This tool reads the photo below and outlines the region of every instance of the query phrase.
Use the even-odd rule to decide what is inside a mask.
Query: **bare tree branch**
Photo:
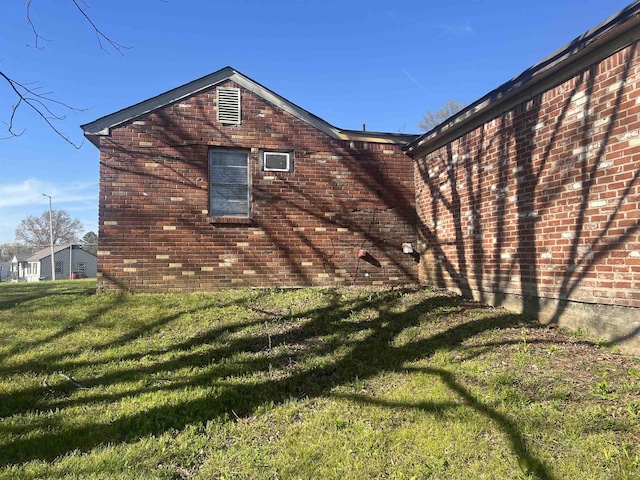
[[[13,122],[16,112],[19,107],[22,101],[23,100],[19,99],[17,104],[12,107],[12,111],[10,117],[9,122],[3,122],[8,127],[8,131],[11,135],[8,137],[0,137],[0,140],[4,140],[13,137],[19,137],[26,131],[25,127],[20,133],[13,131]]]
[[[40,87],[30,86],[35,84],[20,83],[10,78],[4,72],[0,71],[0,75],[9,85],[14,92],[18,99],[17,103],[12,106],[12,110],[9,122],[4,122],[11,137],[17,137],[22,135],[26,129],[24,129],[19,133],[15,131],[13,123],[16,113],[21,105],[25,104],[29,107],[60,137],[75,148],[79,149],[83,144],[78,145],[71,140],[68,135],[60,131],[53,123],[55,121],[61,121],[65,119],[66,115],[56,113],[51,109],[56,106],[75,112],[80,112],[86,110],[74,107],[50,97],[51,92],[42,93],[36,92]]]
[[[25,106],[33,111],[61,138],[78,150],[84,142],[77,144],[71,140],[69,136],[57,128],[54,122],[63,121],[66,117],[61,111],[81,112],[87,109],[77,108],[51,97],[52,92],[42,92],[38,82],[22,83],[11,78],[7,73],[0,71],[0,80],[4,80],[15,95],[17,101],[12,105],[8,121],[3,121],[9,135],[8,137],[0,137],[0,141],[25,134],[26,128],[20,130],[16,128],[15,124],[18,111]],[[121,44],[108,37],[97,25],[87,13],[89,6],[85,0],[71,0],[71,2],[89,24],[95,33],[100,49],[109,54],[110,48],[124,56],[123,50],[132,48]],[[26,0],[26,12],[27,22],[33,32],[34,38],[34,44],[27,46],[41,50],[45,49],[41,45],[42,41],[52,41],[40,35],[32,16],[31,8],[33,0]]]
[[[112,39],[104,34],[97,26],[87,14],[86,11],[89,7],[87,3],[83,0],[81,0],[82,5],[83,3],[84,8],[79,4],[77,0],[72,0],[72,2],[90,25],[94,30],[99,45],[101,49],[107,53],[109,53],[105,47],[104,49],[103,41],[105,41],[116,51],[122,55],[124,55],[122,51],[124,49],[131,49],[132,47],[125,46],[116,42]]]
[[[16,239],[28,245],[39,246],[50,244],[49,221],[49,211],[45,210],[40,216],[28,216],[22,220],[17,227],[15,233]],[[83,226],[80,220],[76,218],[72,218],[66,210],[53,210],[52,214],[53,226],[53,241],[54,245],[58,245],[68,243],[77,243],[79,239],[80,234],[83,230]]]
[[[36,29],[35,25],[31,18],[30,6],[31,7],[32,0],[27,0],[26,5],[26,12],[27,20],[34,34],[35,40],[35,45],[26,45],[43,51],[44,48],[39,46],[39,40],[41,39],[49,42],[52,40],[47,39],[39,34]]]
[[[437,126],[461,110],[467,105],[463,102],[458,102],[454,100],[450,100],[434,111],[428,110],[423,116],[423,120],[418,123],[419,128],[425,131],[429,131]]]

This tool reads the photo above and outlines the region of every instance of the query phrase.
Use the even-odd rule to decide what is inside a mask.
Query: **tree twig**
[[[33,111],[61,138],[78,150],[84,142],[77,144],[71,140],[69,136],[58,129],[54,122],[65,120],[66,116],[61,111],[81,112],[87,109],[77,108],[51,97],[51,92],[41,92],[37,82],[29,83],[24,83],[13,80],[5,71],[0,71],[0,79],[6,82],[17,98],[11,108],[8,120],[2,122],[7,127],[8,137],[0,137],[0,141],[15,137],[19,137],[25,133],[26,128],[20,129],[15,126],[18,111],[25,106]],[[89,24],[95,33],[100,49],[109,54],[110,48],[124,56],[123,50],[133,48],[121,44],[106,35],[98,26],[87,12],[89,6],[85,0],[71,0],[71,2]],[[39,50],[45,49],[41,45],[42,41],[52,41],[40,35],[32,16],[32,0],[26,0],[26,12],[27,22],[33,32],[34,38],[33,45],[26,45]]]
[[[74,379],[67,375],[62,372],[59,372],[59,375],[65,379],[72,384],[75,388],[80,389],[86,389],[86,387],[84,387],[78,382],[74,380]]]
[[[87,3],[83,0],[80,1],[84,6],[84,8],[79,4],[77,0],[72,0],[72,2],[76,7],[77,9],[91,26],[95,32],[98,43],[101,49],[107,53],[109,53],[105,47],[104,49],[103,41],[107,42],[113,49],[122,55],[125,54],[121,51],[124,49],[131,49],[132,47],[122,45],[112,39],[104,34],[87,14],[86,11],[89,7]]]
[[[24,133],[25,129],[20,132],[14,131],[14,121],[16,113],[22,104],[26,104],[30,108],[60,137],[75,148],[78,149],[82,146],[82,143],[78,145],[71,140],[69,136],[60,131],[52,122],[66,119],[66,115],[56,113],[51,109],[56,106],[75,112],[80,112],[86,110],[70,106],[62,101],[56,100],[50,97],[51,92],[40,93],[36,91],[41,88],[32,84],[18,82],[7,76],[4,72],[0,71],[0,77],[6,81],[19,100],[12,107],[12,111],[10,117],[9,122],[4,122],[11,137],[16,137],[20,136]]]
[[[27,46],[41,50],[45,49],[39,46],[39,40],[41,39],[49,42],[52,40],[47,39],[39,34],[31,18],[31,13],[30,9],[32,0],[26,0],[26,11],[27,21],[31,28],[34,34],[35,40],[35,45],[27,45]]]

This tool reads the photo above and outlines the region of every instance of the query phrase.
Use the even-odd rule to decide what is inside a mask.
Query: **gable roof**
[[[51,256],[51,247],[46,247],[36,252],[30,257],[26,260],[29,262],[36,262]],[[59,245],[54,247],[54,255],[57,253],[66,249],[70,246],[68,245]]]
[[[131,106],[100,118],[90,123],[80,126],[84,131],[84,136],[98,147],[98,137],[108,135],[111,129],[140,116],[181,100],[226,81],[232,81],[266,101],[280,108],[335,139],[404,145],[419,137],[414,134],[400,134],[339,129],[317,116],[307,111],[232,68],[228,66],[215,72]]]
[[[570,78],[589,66],[600,61],[630,44],[640,39],[640,0],[636,0],[625,8],[573,40],[536,64],[492,91],[429,131],[413,140],[404,148],[407,153],[414,157],[424,151],[431,151],[509,110],[523,102]]]
[[[51,247],[45,247],[35,253],[26,260],[29,262],[37,262],[51,256]],[[54,255],[71,247],[75,250],[81,249],[80,245],[68,245],[62,245],[54,246]],[[93,255],[93,253],[84,250],[87,254]]]

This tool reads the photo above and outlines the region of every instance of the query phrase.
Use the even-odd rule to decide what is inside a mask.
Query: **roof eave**
[[[87,124],[81,126],[87,139],[99,148],[100,137],[110,135],[111,129],[141,116],[152,112],[157,109],[191,96],[225,81],[231,81],[278,107],[333,138],[345,140],[362,140],[381,143],[391,143],[403,145],[414,139],[418,135],[409,135],[369,132],[363,134],[348,130],[342,130],[325,121],[230,67],[226,67],[213,73],[126,108],[100,118]]]
[[[110,134],[110,129],[134,119],[140,116],[151,112],[163,106],[173,103],[197,93],[229,78],[235,72],[230,66],[153,97],[100,118],[87,124],[81,125],[86,137],[90,139],[96,145],[98,144],[92,140],[92,136],[102,136]]]
[[[416,134],[388,133],[384,132],[361,131],[355,130],[341,130],[339,134],[339,139],[351,141],[358,141],[375,143],[392,144],[402,146],[406,145],[416,139],[420,135]]]
[[[406,145],[403,149],[413,157],[435,149],[460,135],[460,131],[468,131],[480,125],[554,85],[558,84],[574,75],[591,63],[610,55],[636,40],[640,39],[640,0],[637,1],[572,41],[522,73],[500,86],[434,128]],[[564,71],[562,77],[555,78]]]

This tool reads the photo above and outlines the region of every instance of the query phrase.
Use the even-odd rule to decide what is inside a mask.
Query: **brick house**
[[[542,321],[588,329],[631,350],[640,351],[640,65],[638,47],[640,36],[640,1],[634,3],[420,137],[337,129],[229,67],[84,126],[85,134],[100,150],[99,288],[141,291],[196,290],[227,286],[241,286],[429,283],[457,291],[484,302],[530,313]],[[410,242],[417,252],[407,256],[401,248]]]
[[[446,287],[488,303],[526,311],[543,321],[588,328],[612,341],[640,351],[640,50],[640,2],[636,2],[482,98],[407,146],[406,151],[415,161],[416,192],[421,254],[420,269],[421,281]]]
[[[402,244],[414,241],[416,224],[413,161],[400,148],[417,136],[338,129],[229,67],[82,126],[86,136],[100,151],[98,286],[99,290],[126,289],[134,291],[190,291],[229,286],[276,286],[358,284],[404,284],[418,281],[416,260],[403,252]]]

